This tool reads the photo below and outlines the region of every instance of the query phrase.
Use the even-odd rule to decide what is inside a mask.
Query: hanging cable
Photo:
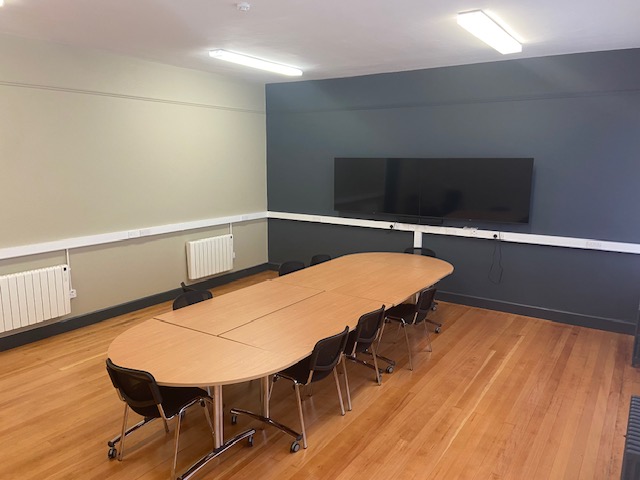
[[[496,285],[501,283],[503,272],[502,261],[501,242],[500,238],[498,234],[494,234],[494,247],[491,266],[489,270],[488,277],[489,281]]]

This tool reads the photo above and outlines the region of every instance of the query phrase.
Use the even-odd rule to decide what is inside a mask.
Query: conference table
[[[180,387],[193,386],[213,388],[214,449],[193,465],[179,479],[189,479],[208,462],[244,438],[252,438],[255,430],[251,429],[224,441],[222,386],[261,379],[261,417],[269,421],[268,381],[270,376],[296,363],[309,355],[318,340],[340,332],[347,326],[354,329],[361,315],[384,306],[388,308],[406,301],[419,291],[436,283],[453,272],[453,267],[448,262],[430,257],[400,253],[373,252],[346,255],[332,260],[146,320],[117,336],[108,348],[108,356],[116,365],[151,372],[159,385]]]

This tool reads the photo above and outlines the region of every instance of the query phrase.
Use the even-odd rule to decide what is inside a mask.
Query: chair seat
[[[346,345],[345,350],[346,353],[349,353],[353,351],[353,348],[356,341],[357,334],[358,333],[354,330],[349,333],[349,334]]]
[[[309,375],[309,357],[308,357],[295,364],[287,368],[280,372],[281,375],[296,381],[299,383],[306,383]]]
[[[208,397],[207,392],[201,389],[193,387],[168,387],[158,386],[162,397],[162,407],[168,419],[179,412],[182,407],[198,397]],[[133,404],[129,406],[138,414],[146,418],[159,418],[160,414],[156,405],[142,406]]]
[[[390,320],[397,321],[401,321],[403,320],[407,323],[411,323],[415,314],[416,308],[415,304],[401,304],[387,310],[386,314],[386,318]]]
[[[356,342],[357,334],[356,330],[350,332],[345,349],[345,352],[351,353]],[[355,353],[361,353],[369,349],[370,344],[367,344],[359,342],[356,345]]]
[[[168,418],[177,414],[184,405],[188,403],[193,399],[200,397],[207,397],[208,393],[204,390],[194,387],[167,387],[159,386],[163,399],[162,406]]]
[[[308,357],[278,373],[282,376],[294,380],[298,383],[302,384],[306,384],[309,378],[310,364],[310,357]],[[315,371],[311,381],[314,382],[322,379],[331,374],[331,370],[327,371]]]

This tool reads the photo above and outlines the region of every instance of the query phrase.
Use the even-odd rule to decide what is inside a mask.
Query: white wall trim
[[[601,240],[546,235],[505,232],[497,230],[483,230],[475,228],[464,228],[410,224],[394,222],[357,219],[281,212],[268,212],[269,218],[361,227],[412,232],[419,232],[432,234],[487,239],[499,239],[504,242],[523,243],[528,244],[583,249],[635,254],[640,254],[640,244],[607,241]]]
[[[0,248],[0,260],[22,257],[32,255],[124,241],[139,238],[223,225],[239,223],[268,218],[378,229],[414,232],[414,246],[419,246],[417,241],[419,233],[486,239],[497,238],[505,242],[594,250],[633,254],[640,254],[640,244],[606,241],[602,240],[508,232],[496,230],[483,230],[475,228],[463,228],[409,224],[403,223],[294,213],[261,211],[250,213],[185,222],[79,237],[73,237],[49,242],[5,248]]]
[[[159,235],[209,227],[243,222],[268,218],[266,211],[221,217],[157,226],[86,236],[68,238],[49,242],[5,248],[0,248],[0,260],[65,250],[117,242],[143,237]]]

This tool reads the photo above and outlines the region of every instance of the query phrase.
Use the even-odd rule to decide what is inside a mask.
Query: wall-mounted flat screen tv
[[[385,214],[419,216],[419,179],[418,164],[412,159],[390,158],[336,158],[334,174],[334,207],[336,211],[376,214]]]
[[[533,158],[334,158],[334,207],[335,211],[365,214],[381,214],[428,218],[514,223],[528,223],[529,219],[533,166]]]

